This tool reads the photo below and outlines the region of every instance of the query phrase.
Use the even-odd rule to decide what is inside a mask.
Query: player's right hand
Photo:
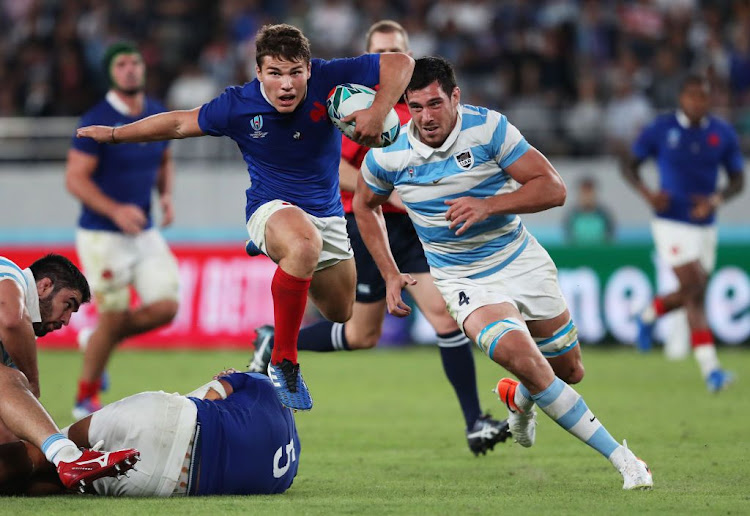
[[[93,126],[87,126],[76,129],[76,138],[82,138],[86,137],[91,138],[100,143],[112,143],[112,126],[95,125]]]
[[[112,217],[114,223],[125,233],[130,235],[134,235],[139,233],[143,230],[147,223],[147,218],[141,207],[131,204],[121,204],[116,209]]]
[[[386,301],[389,314],[399,317],[407,317],[411,312],[411,307],[404,302],[401,296],[401,292],[404,287],[408,285],[414,285],[418,282],[409,274],[401,274],[390,277],[385,280],[386,286]]]
[[[657,214],[665,211],[669,208],[670,200],[669,195],[663,191],[656,192],[649,192],[647,199],[649,203]]]

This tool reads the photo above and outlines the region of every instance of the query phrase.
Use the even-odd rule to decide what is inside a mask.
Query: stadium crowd
[[[464,91],[464,102],[499,108],[544,152],[586,155],[620,150],[658,110],[673,108],[680,82],[690,70],[702,70],[711,77],[716,113],[733,121],[747,150],[750,146],[750,1],[746,0],[444,0],[365,0],[355,3],[342,0],[175,0],[114,2],[106,0],[3,0],[0,4],[0,78],[5,86],[0,93],[0,116],[78,116],[98,99],[109,86],[101,65],[104,49],[115,40],[128,39],[138,44],[148,65],[149,93],[165,100],[170,108],[192,108],[212,98],[227,85],[245,82],[254,76],[254,34],[266,22],[288,22],[300,27],[311,39],[314,55],[325,58],[362,53],[361,34],[373,21],[387,17],[400,21],[409,32],[415,57],[438,54],[455,63]]]

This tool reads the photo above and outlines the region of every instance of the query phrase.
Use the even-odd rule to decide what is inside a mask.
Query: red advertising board
[[[180,280],[180,309],[171,326],[130,339],[124,345],[128,347],[166,348],[248,348],[257,326],[273,323],[273,308],[270,291],[271,280],[277,265],[264,256],[247,257],[242,246],[214,245],[209,247],[174,245],[172,249],[178,260]],[[39,339],[37,344],[42,348],[67,348],[76,346],[76,335],[81,328],[95,325],[97,315],[93,302],[85,305],[72,317],[70,325]],[[44,254],[51,252],[59,253],[78,263],[74,247],[35,247],[5,247],[0,253],[23,268]]]

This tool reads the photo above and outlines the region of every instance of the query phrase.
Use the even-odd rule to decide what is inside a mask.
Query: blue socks
[[[343,323],[334,323],[330,321],[322,321],[312,325],[302,328],[299,333],[297,350],[323,352],[349,350],[348,342],[347,344]]]
[[[481,415],[481,411],[477,388],[472,342],[459,330],[448,334],[438,335],[438,344],[445,373],[453,387],[459,401],[466,423],[466,427],[470,429]]]

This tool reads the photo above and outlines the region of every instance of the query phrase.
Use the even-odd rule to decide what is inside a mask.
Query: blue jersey
[[[148,217],[147,228],[153,226],[150,211],[152,193],[164,154],[168,146],[167,142],[136,143],[112,145],[98,142],[90,138],[78,138],[74,136],[72,142],[73,148],[98,158],[98,165],[92,177],[93,181],[105,195],[119,202],[138,205]],[[103,100],[83,115],[78,126],[98,125],[119,126],[134,122],[142,118],[165,111],[164,106],[152,99],[146,98],[143,114],[135,117],[124,115],[115,109],[107,99]],[[115,231],[121,231],[110,219],[88,208],[84,203],[78,225],[85,229]]]
[[[369,54],[360,57],[327,61],[318,59],[311,59],[311,75],[308,81],[306,97],[293,113],[279,113],[265,98],[258,79],[244,85],[227,88],[224,93],[201,107],[198,120],[202,131],[213,136],[228,136],[236,142],[247,165],[252,185],[247,189],[246,221],[263,203],[278,199],[297,205],[307,213],[318,217],[343,216],[339,190],[338,171],[341,153],[341,135],[327,115],[326,102],[329,93],[338,84],[350,82],[373,87],[379,82],[379,55]]]
[[[272,494],[284,492],[291,486],[298,469],[300,446],[292,411],[281,404],[269,378],[264,375],[253,373],[236,373],[223,378],[231,384],[234,392],[224,400],[214,401],[190,398],[197,405],[197,420],[200,427],[199,466],[197,495],[226,494]]]
[[[679,113],[672,113],[660,116],[644,129],[633,145],[633,153],[636,158],[641,160],[651,157],[656,159],[660,177],[660,188],[669,195],[670,202],[666,211],[655,214],[659,217],[693,224],[706,225],[714,222],[715,215],[699,221],[692,219],[690,214],[693,204],[692,200],[694,195],[707,196],[717,192],[718,166],[722,164],[729,174],[737,174],[743,172],[743,159],[736,134],[729,124],[715,117],[707,117],[700,127],[689,127],[685,116]]]

